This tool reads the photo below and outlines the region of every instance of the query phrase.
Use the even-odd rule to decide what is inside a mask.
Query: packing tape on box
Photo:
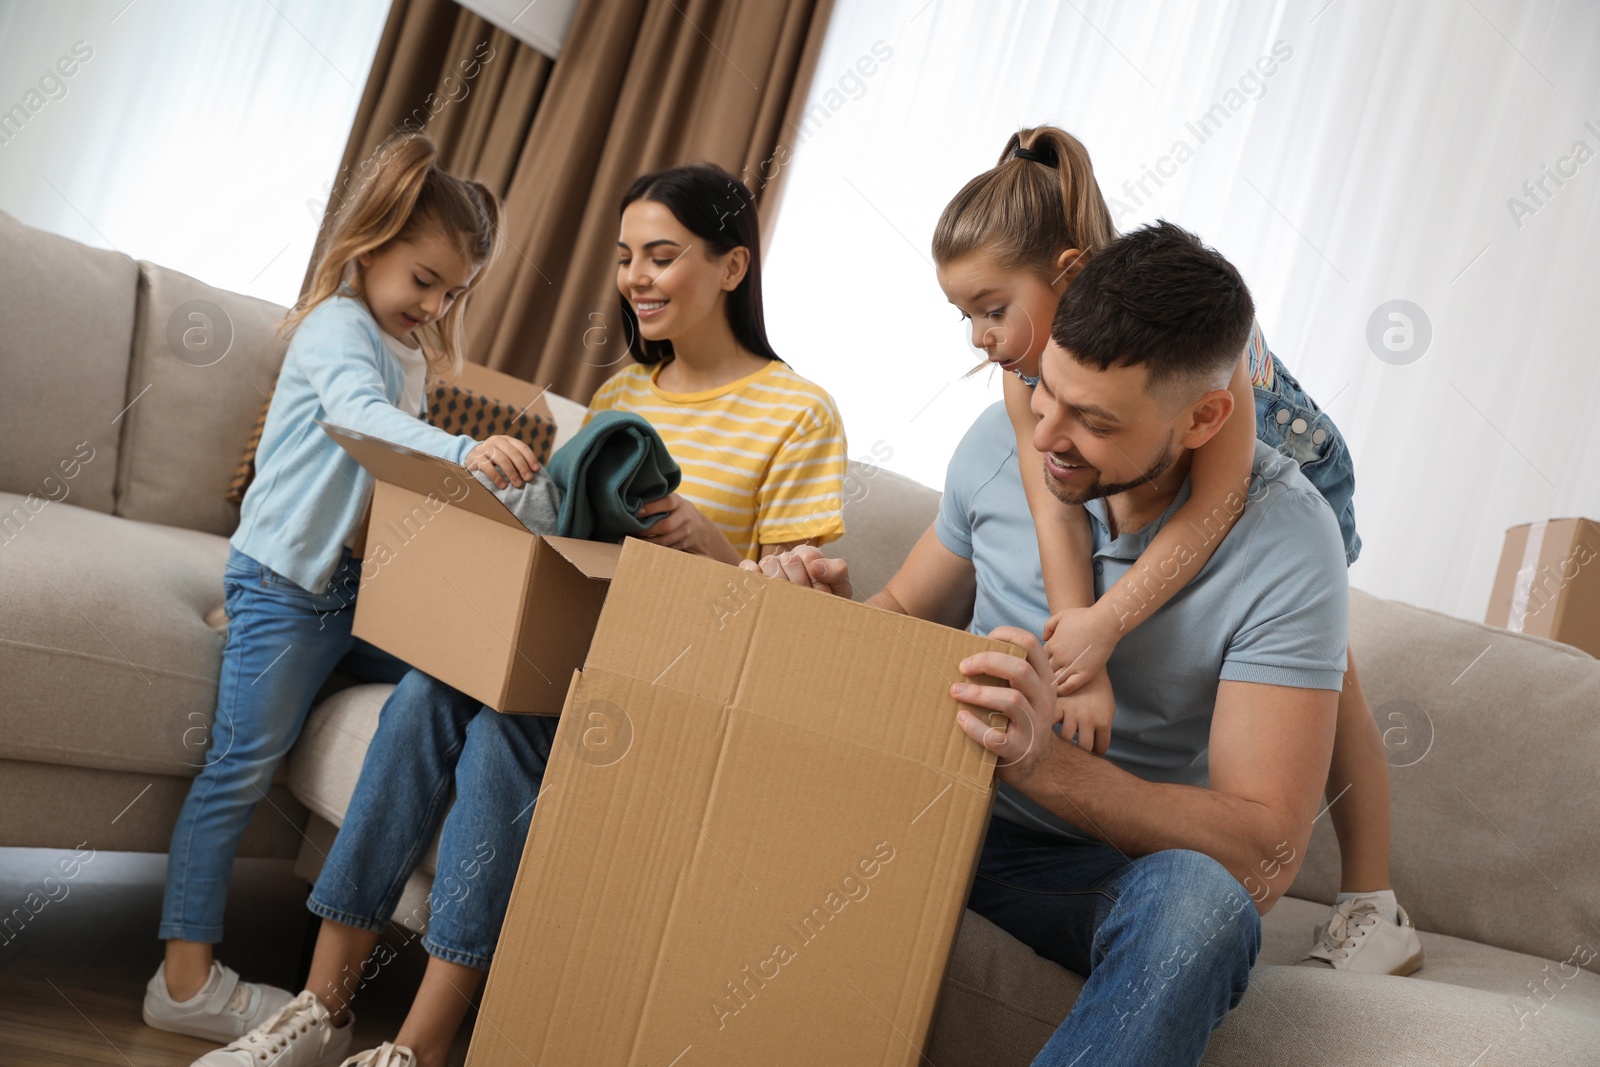
[[[1507,628],[1515,632],[1522,632],[1526,619],[1528,602],[1538,568],[1542,547],[1542,543],[1548,522],[1539,522],[1530,526],[1521,564],[1514,581]]]

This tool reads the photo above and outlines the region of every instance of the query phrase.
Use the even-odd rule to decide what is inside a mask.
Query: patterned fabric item
[[[1252,327],[1246,350],[1248,369],[1254,388],[1273,389],[1275,378],[1273,359],[1258,321],[1252,321]]]
[[[555,422],[539,414],[522,411],[492,397],[465,388],[436,381],[429,385],[423,420],[449,433],[470,436],[479,441],[497,434],[515,437],[528,445],[542,465],[547,464],[552,450],[555,432]],[[240,504],[255,475],[255,458],[271,402],[270,392],[252,430],[225,495],[229,503]]]
[[[555,426],[553,421],[540,415],[522,411],[495,398],[454,385],[435,383],[428,392],[425,421],[453,434],[466,435],[480,441],[497,434],[515,437],[528,445],[542,465],[548,463],[554,440]]]
[[[275,389],[269,392],[251,431],[242,454],[224,496],[227,501],[236,505],[242,503],[246,492],[255,475],[255,456],[259,446]]]

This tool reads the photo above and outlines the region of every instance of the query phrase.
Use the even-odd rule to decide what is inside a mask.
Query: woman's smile
[[[634,299],[633,304],[636,314],[641,321],[648,321],[658,316],[670,302],[669,300],[642,300]]]

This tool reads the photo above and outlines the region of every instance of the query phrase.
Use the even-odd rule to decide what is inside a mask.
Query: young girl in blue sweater
[[[371,494],[372,478],[320,428],[321,419],[485,471],[498,484],[521,484],[537,467],[532,451],[517,439],[495,435],[482,443],[423,423],[424,385],[430,373],[451,377],[462,361],[464,315],[470,294],[499,250],[500,204],[485,186],[440,171],[433,142],[417,133],[385,141],[360,191],[340,211],[306,292],[283,324],[293,333],[257,450],[257,474],[244,499],[223,579],[228,626],[211,741],[173,832],[159,936],[166,941],[164,961],[148,985],[143,1017],[151,1027],[227,1041],[251,1030],[292,999],[286,991],[246,982],[213,958],[213,945],[220,940],[229,875],[239,841],[280,760],[297,739],[315,694],[335,669],[359,681],[399,681],[408,666],[351,635],[361,562],[354,553],[357,529]]]

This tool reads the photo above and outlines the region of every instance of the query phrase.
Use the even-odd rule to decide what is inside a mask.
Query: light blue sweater
[[[477,443],[470,436],[449,434],[403,412],[404,370],[363,301],[353,295],[335,295],[312,310],[299,325],[289,345],[256,454],[257,473],[242,502],[239,525],[230,542],[233,547],[313,593],[322,593],[340,560],[344,544],[360,522],[370,498],[373,478],[317,425],[318,419],[460,463]]]

